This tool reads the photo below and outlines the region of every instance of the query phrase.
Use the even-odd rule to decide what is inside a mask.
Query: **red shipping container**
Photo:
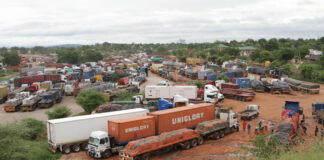
[[[44,77],[44,81],[60,81],[61,80],[61,76],[59,75],[44,75],[45,79]]]
[[[236,78],[232,78],[232,84],[236,84]]]
[[[155,135],[155,120],[153,116],[139,116],[141,117],[123,118],[124,119],[110,120],[108,122],[108,131],[109,135],[113,136],[115,141],[118,143],[123,143],[128,142],[133,140]]]
[[[237,84],[227,83],[222,83],[221,86],[222,89],[227,88],[239,89],[241,87]]]
[[[215,108],[213,104],[207,103],[200,103],[202,104],[197,104],[183,107],[154,112],[148,113],[149,116],[153,116],[155,117],[156,125],[156,134],[161,134],[161,133],[175,130],[185,128],[192,128],[196,127],[197,124],[202,122],[215,119]]]

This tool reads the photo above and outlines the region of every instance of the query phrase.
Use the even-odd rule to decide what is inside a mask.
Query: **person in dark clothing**
[[[302,127],[304,131],[305,136],[307,133],[307,128],[304,124]]]
[[[249,134],[250,134],[251,126],[250,124],[247,125],[248,133]]]
[[[316,137],[319,130],[317,126],[316,126],[315,131],[315,135]]]

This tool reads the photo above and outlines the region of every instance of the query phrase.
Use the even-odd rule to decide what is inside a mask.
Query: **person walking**
[[[258,135],[258,127],[255,127],[255,135]]]
[[[247,125],[247,122],[245,120],[243,123],[243,129],[244,133]]]
[[[315,131],[315,135],[316,137],[319,130],[317,126],[316,126]]]
[[[307,128],[304,124],[302,127],[304,131],[304,134],[307,135]]]
[[[260,120],[259,124],[259,128],[262,128],[262,122]]]
[[[251,125],[249,124],[247,125],[248,133],[250,136]]]
[[[274,128],[275,128],[273,123],[272,125],[271,123],[271,131],[272,135],[274,132]]]
[[[237,120],[236,125],[237,132],[239,132],[239,120],[238,122]]]
[[[322,128],[321,131],[321,136],[323,139],[324,133],[324,128]]]
[[[266,123],[264,126],[265,133],[269,132],[268,131],[268,125]]]

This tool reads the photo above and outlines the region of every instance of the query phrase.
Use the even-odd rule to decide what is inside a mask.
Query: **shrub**
[[[186,83],[188,84],[197,86],[197,88],[202,88],[202,87],[205,82],[203,81],[195,81],[191,82]]]
[[[104,94],[95,90],[86,90],[84,91],[83,91],[79,94],[78,95],[76,99],[77,104],[81,105],[81,106],[86,112],[90,113],[100,105],[104,103],[106,100]]]
[[[217,80],[224,80],[226,82],[230,82],[230,78],[228,76],[224,75],[221,75],[217,77]]]
[[[48,119],[52,119],[63,118],[67,117],[71,115],[71,110],[65,106],[59,106],[61,107],[57,107],[52,111],[48,111],[44,112],[48,115]]]
[[[30,140],[34,140],[41,134],[45,132],[45,124],[41,121],[30,118],[25,118],[27,119],[22,119],[17,125],[18,129],[17,127],[18,132],[17,132],[22,138]]]

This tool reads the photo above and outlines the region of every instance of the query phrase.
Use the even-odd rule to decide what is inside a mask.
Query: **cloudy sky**
[[[0,0],[0,46],[23,46],[46,45],[69,44],[91,44],[104,42],[123,43],[158,43],[177,42],[180,38],[186,40],[186,42],[213,42],[217,40],[243,40],[249,38],[258,39],[263,37],[268,38],[274,37],[305,38],[316,38],[324,36],[324,0],[318,0],[200,0]]]

